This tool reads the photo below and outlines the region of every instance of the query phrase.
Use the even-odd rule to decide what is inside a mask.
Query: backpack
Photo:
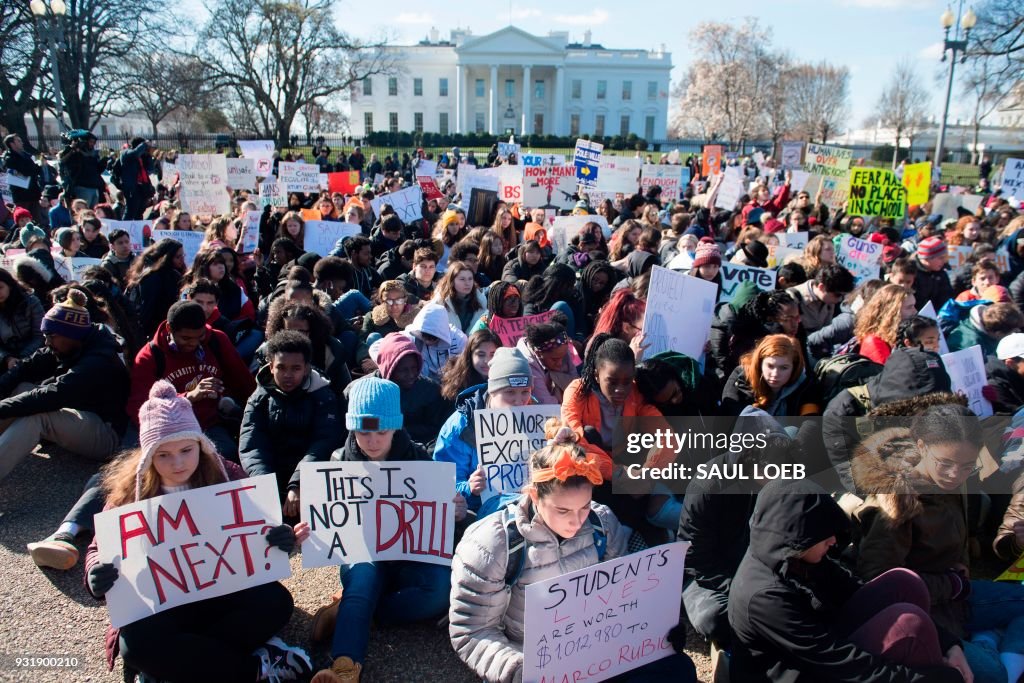
[[[120,190],[123,190],[122,171],[122,161],[119,154],[114,160],[110,167],[110,180],[114,187]]]
[[[152,341],[149,341],[148,346],[153,356],[156,367],[156,380],[164,379],[166,368],[166,359],[164,353],[160,347]],[[217,361],[218,367],[223,367],[223,361],[220,350],[220,343],[217,335],[210,335],[209,342],[209,347]]]
[[[526,542],[519,530],[516,522],[514,506],[510,505],[503,510],[503,525],[505,529],[508,548],[508,557],[504,579],[506,587],[512,587],[518,580],[521,575],[525,565],[525,558]],[[588,521],[592,524],[594,544],[600,562],[604,561],[607,545],[607,535],[597,512],[591,508],[588,515]]]
[[[825,405],[843,390],[864,386],[869,379],[879,374],[882,370],[883,366],[874,362],[867,358],[855,353],[847,353],[823,359],[817,363],[813,372],[822,391],[823,400]]]

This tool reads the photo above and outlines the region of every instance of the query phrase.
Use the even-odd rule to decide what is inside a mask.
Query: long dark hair
[[[476,350],[484,343],[491,343],[498,347],[503,346],[499,336],[488,328],[474,331],[469,337],[462,353],[450,358],[442,375],[441,390],[442,397],[450,401],[454,401],[460,392],[469,387],[483,383],[487,380],[473,366],[472,357]]]
[[[126,278],[127,287],[135,286],[146,276],[152,273],[173,267],[173,261],[178,251],[184,246],[176,240],[165,238],[147,247],[132,264]]]
[[[271,304],[266,328],[266,335],[268,339],[278,332],[285,329],[285,320],[304,320],[309,326],[309,337],[313,348],[312,365],[321,371],[325,371],[327,338],[332,334],[332,327],[330,319],[318,308],[307,304],[288,301],[282,297],[276,300]]]
[[[574,287],[576,280],[576,275],[572,268],[564,264],[553,264],[546,269],[542,275],[535,275],[529,280],[522,297],[525,304],[532,304],[535,309],[546,310],[559,301],[570,303],[574,296]]]
[[[235,281],[233,274],[228,268],[222,250],[207,250],[198,252],[191,267],[182,279],[182,291],[200,278],[207,279],[215,284],[220,291],[218,307],[222,315],[228,320],[232,320],[239,316],[241,308],[241,289]],[[219,281],[215,281],[210,274],[210,266],[219,261],[225,266],[225,274]]]
[[[25,303],[27,293],[10,272],[4,269],[0,269],[0,282],[7,285],[9,292],[7,300],[2,304],[0,304],[0,314],[9,321],[21,310]]]
[[[586,353],[583,366],[581,370],[578,392],[581,396],[589,396],[597,386],[597,369],[602,362],[609,362],[626,365],[635,366],[635,354],[627,343],[608,333],[600,333],[594,336]]]

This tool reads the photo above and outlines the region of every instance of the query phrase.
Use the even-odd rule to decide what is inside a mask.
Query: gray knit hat
[[[520,388],[532,386],[532,376],[529,363],[526,359],[517,349],[509,347],[501,347],[496,350],[492,359],[489,363],[488,392],[493,393],[508,388]]]

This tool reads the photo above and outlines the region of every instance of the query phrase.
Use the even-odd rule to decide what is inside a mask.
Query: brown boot
[[[331,603],[318,609],[313,618],[310,630],[310,640],[313,644],[318,645],[329,641],[333,635],[337,617],[340,600],[343,592],[340,590],[332,596]]]
[[[361,664],[355,663],[350,657],[338,657],[334,661],[330,669],[325,669],[316,673],[309,683],[359,683],[361,671]]]

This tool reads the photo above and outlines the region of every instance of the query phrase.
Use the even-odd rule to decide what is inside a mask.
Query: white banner
[[[637,192],[639,184],[639,176],[641,168],[642,160],[634,157],[604,156],[601,162],[596,190],[600,192],[631,195]]]
[[[63,278],[66,282],[81,282],[83,274],[89,267],[101,265],[102,259],[87,257],[67,257],[59,255],[54,255],[55,268],[58,275]]]
[[[239,140],[238,145],[244,157],[255,160],[255,170],[260,177],[267,177],[271,175],[273,166],[273,155],[275,148],[274,141],[270,140],[253,140],[247,141]]]
[[[338,240],[347,237],[363,233],[360,225],[346,222],[324,221],[306,221],[303,246],[305,251],[317,254],[323,257],[328,256],[335,246]]]
[[[152,238],[154,242],[167,238],[176,240],[182,244],[185,257],[186,267],[190,267],[195,257],[199,252],[204,236],[204,232],[197,232],[173,230],[154,230],[152,233]]]
[[[980,345],[974,345],[964,349],[944,354],[941,358],[951,381],[952,390],[957,393],[962,393],[970,401],[968,406],[978,417],[986,417],[994,415],[993,406],[982,394],[982,389],[988,384],[985,369],[985,361]]]
[[[596,214],[594,215],[556,216],[552,225],[548,230],[548,236],[552,244],[554,253],[560,253],[578,233],[583,226],[588,223],[597,223],[601,228],[607,240],[609,236],[609,227],[604,217]]]
[[[232,190],[255,190],[257,186],[257,181],[256,164],[255,160],[246,158],[226,158],[228,185]]]
[[[109,238],[110,233],[119,229],[128,232],[131,240],[133,253],[138,254],[144,249],[144,230],[146,226],[150,225],[150,221],[118,221],[107,219],[101,219],[101,234]]]

